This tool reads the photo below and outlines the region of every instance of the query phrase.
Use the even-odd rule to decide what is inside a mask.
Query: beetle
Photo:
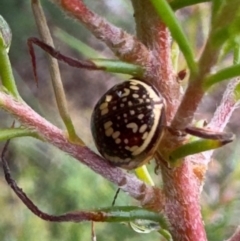
[[[163,126],[165,122],[165,101],[161,94],[151,85],[136,79],[130,79],[114,86],[105,93],[98,101],[93,111],[91,119],[91,130],[96,147],[103,157],[112,165],[127,169],[134,169],[148,162],[153,156],[161,139],[163,132]]]

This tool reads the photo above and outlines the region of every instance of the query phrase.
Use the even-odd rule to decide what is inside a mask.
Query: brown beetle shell
[[[115,166],[118,166],[127,169],[134,169],[144,164],[152,158],[161,138],[163,130],[163,126],[165,121],[165,111],[164,100],[160,93],[151,86],[138,80],[131,79],[113,87],[104,94],[97,103],[93,111],[91,121],[91,128],[93,137],[97,148],[101,155],[106,158],[108,162]]]

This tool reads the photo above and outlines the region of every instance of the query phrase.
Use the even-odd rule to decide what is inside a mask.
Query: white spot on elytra
[[[110,136],[112,135],[114,131],[113,128],[109,127],[111,128],[106,129],[105,131],[105,135],[109,137]]]
[[[133,152],[139,148],[139,147],[135,145],[135,146],[130,147],[129,149],[132,153]]]
[[[105,101],[108,102],[110,102],[112,100],[112,96],[110,95],[106,95]]]
[[[137,86],[130,86],[130,89],[137,90],[139,90],[139,87]]]
[[[144,140],[147,138],[148,134],[148,132],[145,132],[142,137],[143,141]]]
[[[104,109],[101,111],[101,115],[104,115],[108,113],[110,111],[107,109],[108,108]]]
[[[139,129],[140,134],[141,133],[144,133],[147,128],[147,124],[143,124]]]
[[[130,114],[133,115],[135,114],[135,111],[134,110],[130,110]]]
[[[135,133],[136,133],[138,129],[138,125],[136,123],[132,122],[126,125],[127,128],[131,128],[134,134]]]
[[[128,96],[130,93],[130,89],[126,88],[124,88],[124,93],[120,96],[123,97]]]
[[[128,106],[132,106],[134,104],[130,101],[128,101]]]
[[[120,144],[121,143],[121,139],[119,138],[118,137],[115,141],[116,144]]]
[[[110,121],[108,121],[104,123],[104,129],[108,129],[113,123]]]
[[[138,116],[138,120],[139,118],[141,120],[144,116],[144,114],[139,114]]]
[[[112,138],[115,139],[119,137],[120,133],[121,132],[117,131],[112,134]]]
[[[139,95],[137,94],[133,94],[132,97],[135,98],[139,98]]]
[[[102,110],[108,107],[108,103],[106,102],[105,102],[101,104],[99,108],[101,110]]]
[[[160,105],[162,108],[153,108],[152,110],[154,114],[154,120],[153,125],[152,125],[150,130],[149,133],[145,134],[145,132],[142,138],[145,138],[141,146],[132,153],[133,156],[136,156],[143,152],[147,147],[150,143],[154,135],[156,130],[159,123],[159,122],[161,115],[163,106],[163,104]],[[159,138],[157,144],[156,142],[154,146],[153,147],[154,150],[158,145],[158,144],[161,139],[162,138]],[[148,107],[152,108],[151,106]]]

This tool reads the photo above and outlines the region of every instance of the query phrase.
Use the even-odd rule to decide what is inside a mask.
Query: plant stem
[[[18,92],[14,77],[12,71],[11,65],[7,51],[3,43],[2,44],[0,40],[0,70],[1,70],[0,74],[3,86],[4,86],[9,93],[13,95],[16,99],[21,100],[21,98]]]
[[[49,54],[48,58],[50,69],[51,78],[57,104],[60,115],[66,127],[68,132],[69,138],[72,142],[76,142],[80,144],[80,145],[84,145],[83,141],[78,137],[76,133],[71,119],[68,110],[67,103],[64,90],[62,83],[60,72],[57,60],[53,59]],[[44,14],[43,10],[38,0],[32,0],[32,7],[38,29],[43,41],[53,47],[54,47],[53,41],[49,30],[47,24]]]

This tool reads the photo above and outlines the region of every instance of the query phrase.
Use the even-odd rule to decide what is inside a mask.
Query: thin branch
[[[224,129],[228,123],[235,109],[239,106],[240,102],[240,101],[235,99],[234,95],[234,91],[236,87],[240,82],[240,78],[236,78],[236,79],[232,81],[228,84],[225,92],[220,103],[220,104],[214,113],[212,118],[208,124],[205,128],[209,128],[211,130],[220,132],[224,130]],[[206,165],[208,164],[211,159],[210,159],[214,151],[215,150],[210,150],[212,151],[205,152],[194,156],[194,161],[201,164]],[[186,159],[192,160],[193,156]]]
[[[56,102],[58,107],[59,113],[67,129],[69,136],[69,138],[73,141],[78,142],[84,145],[84,144],[77,135],[74,128],[68,109],[65,93],[63,86],[60,72],[59,67],[57,60],[48,55],[49,71],[51,76],[52,84],[55,95]],[[54,47],[53,39],[52,39],[50,31],[48,27],[46,19],[43,10],[39,1],[40,0],[32,0],[32,8],[35,18],[36,24],[38,28],[39,33],[43,41],[49,45],[53,47]],[[33,54],[33,47],[28,49],[30,49],[30,54]],[[34,61],[33,64],[37,65]],[[28,46],[31,47],[31,45]]]
[[[236,87],[240,82],[240,78],[236,78],[235,80],[230,81],[223,96],[219,106],[216,110],[213,116],[213,117],[207,126],[209,128],[214,129],[218,131],[222,131],[225,128],[231,117],[233,112],[239,104],[240,103],[238,99],[238,102],[234,96],[234,91]]]
[[[120,61],[108,59],[95,59],[81,60],[69,57],[63,54],[47,44],[37,38],[33,37],[32,37],[27,40],[32,62],[34,77],[36,82],[38,82],[37,72],[36,59],[34,49],[34,44],[36,45],[45,51],[49,54],[54,58],[67,64],[72,67],[88,69],[89,70],[94,70],[110,72],[128,74],[141,78],[143,74],[143,69],[139,66]]]
[[[200,209],[199,196],[200,185],[193,171],[193,167],[191,162],[185,161],[180,167],[171,169],[166,166],[168,165],[161,163],[162,170],[162,174],[164,185],[166,195],[166,199],[168,200],[167,204],[165,207],[165,213],[167,216],[171,225],[173,232],[172,231],[173,240],[188,240],[207,241],[206,234],[204,226]]]
[[[225,241],[239,241],[240,239],[240,226],[239,226],[234,234],[227,240]]]
[[[82,163],[88,166],[94,171],[115,184],[134,198],[140,201],[142,205],[147,207],[155,211],[160,211],[163,207],[164,203],[163,202],[162,192],[158,189],[147,185],[132,175],[126,173],[121,169],[112,166],[104,159],[93,152],[88,148],[70,142],[64,132],[53,125],[46,120],[24,103],[19,103],[10,96],[1,92],[0,95],[0,107],[12,114],[26,127],[35,131],[46,141],[72,156]]]
[[[111,24],[104,19],[93,12],[84,4],[82,0],[50,0],[55,3],[72,17],[76,18],[86,26],[95,36],[97,38],[104,42],[121,60],[139,65],[145,67],[149,65],[151,57],[151,55],[147,48],[135,37],[127,33],[121,29]]]

